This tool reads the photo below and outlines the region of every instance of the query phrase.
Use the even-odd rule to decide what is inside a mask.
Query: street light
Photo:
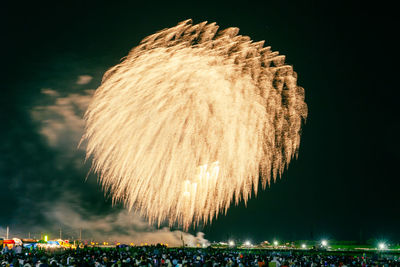
[[[303,243],[301,247],[304,249],[306,248],[306,245],[304,244]]]
[[[326,240],[322,240],[321,242],[322,246],[326,247],[327,245],[327,241]]]
[[[274,243],[274,246],[278,246],[279,242],[278,244],[278,241],[275,240],[273,243]]]
[[[386,249],[386,244],[382,242],[378,244],[379,249],[382,250]]]
[[[245,246],[251,246],[251,245],[250,241],[246,241],[245,244]]]
[[[235,246],[235,242],[231,240],[229,242],[229,246],[231,247]]]

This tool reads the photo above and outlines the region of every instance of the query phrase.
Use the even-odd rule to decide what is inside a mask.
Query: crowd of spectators
[[[324,252],[303,252],[291,251],[287,252],[266,250],[213,249],[177,248],[169,248],[161,246],[131,247],[130,246],[110,248],[88,247],[73,249],[60,249],[52,250],[16,248],[9,250],[5,248],[1,251],[0,260],[1,266],[45,267],[50,266],[73,266],[116,267],[122,266],[165,267],[183,267],[187,266],[202,267],[214,267],[218,266],[239,267],[250,266],[261,267],[318,266],[400,266],[400,260],[397,256],[383,255],[351,255],[345,254],[339,255],[335,255]]]

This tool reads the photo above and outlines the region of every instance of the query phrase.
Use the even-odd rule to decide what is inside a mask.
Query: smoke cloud
[[[80,75],[78,78],[78,79],[76,83],[79,85],[84,85],[90,83],[92,81],[93,77],[89,75]]]

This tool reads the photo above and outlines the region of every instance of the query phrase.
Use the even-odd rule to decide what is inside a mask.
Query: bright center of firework
[[[199,190],[202,191],[207,190],[209,189],[204,187],[215,187],[216,185],[216,179],[218,178],[219,170],[219,162],[217,161],[211,164],[210,168],[209,169],[207,164],[198,167],[198,173],[196,177],[195,181],[192,182],[191,180],[185,180],[184,184],[183,193],[184,197],[188,198],[192,196],[194,201],[194,198],[199,184]]]
[[[205,179],[209,180],[210,179],[217,179],[219,172],[219,162],[217,161],[213,163],[212,163],[209,169],[208,170],[208,165],[206,164],[199,167],[199,171],[198,180],[201,181]]]
[[[107,71],[85,115],[86,123],[87,157],[93,156],[93,170],[100,175],[100,182],[105,189],[110,191],[114,201],[122,201],[130,209],[136,210],[153,222],[161,223],[166,220],[171,224],[178,223],[187,229],[192,223],[210,222],[221,212],[226,212],[232,202],[238,203],[242,199],[246,202],[253,192],[257,192],[260,178],[263,186],[279,176],[297,153],[299,147],[301,125],[307,114],[307,106],[304,102],[304,90],[296,84],[297,76],[290,65],[284,65],[284,57],[264,46],[262,42],[252,43],[249,37],[237,35],[238,28],[229,28],[219,32],[216,23],[208,24],[204,22],[193,26],[189,20],[147,37],[119,64]]]

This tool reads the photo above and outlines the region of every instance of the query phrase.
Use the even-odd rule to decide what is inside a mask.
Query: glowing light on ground
[[[307,106],[304,101],[304,90],[297,85],[297,76],[292,67],[284,63],[285,57],[264,46],[264,42],[252,42],[248,36],[237,35],[238,28],[230,28],[220,31],[215,23],[209,24],[205,22],[195,25],[189,20],[147,37],[119,64],[107,71],[86,113],[86,129],[83,139],[87,139],[87,157],[93,157],[93,171],[99,174],[100,182],[106,191],[110,192],[114,201],[122,201],[130,209],[135,209],[148,218],[150,223],[168,221],[170,225],[177,223],[187,228],[192,224],[211,222],[221,212],[226,212],[232,202],[238,203],[241,198],[247,202],[253,191],[257,194],[259,179],[264,187],[283,172],[299,149],[301,124],[307,115]]]
[[[378,247],[381,251],[382,250],[386,249],[386,244],[384,243],[379,243]]]

